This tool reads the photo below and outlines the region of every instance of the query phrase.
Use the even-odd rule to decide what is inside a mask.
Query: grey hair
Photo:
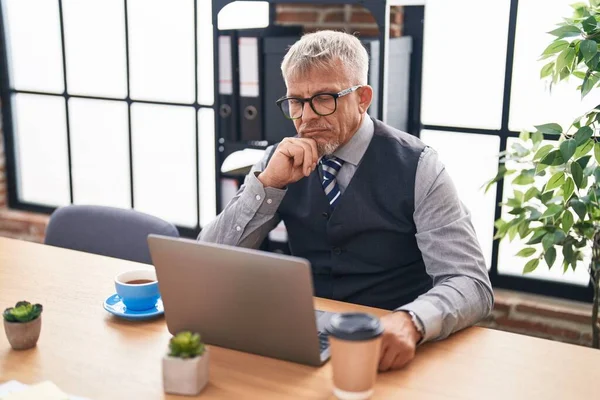
[[[282,62],[281,68],[283,76],[286,82],[291,78],[301,77],[313,70],[330,70],[338,67],[337,62],[345,67],[348,77],[353,81],[348,83],[352,85],[358,84],[366,86],[368,78],[369,57],[365,48],[355,36],[342,32],[324,30],[304,35],[300,40],[290,47]]]

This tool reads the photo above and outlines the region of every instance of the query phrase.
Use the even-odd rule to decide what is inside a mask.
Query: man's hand
[[[416,329],[411,319],[411,317],[407,312],[399,311],[384,316],[380,319],[384,326],[384,330],[381,348],[379,371],[387,371],[391,369],[398,369],[404,367],[415,357],[416,345],[421,338],[421,334]]]
[[[315,170],[318,159],[317,144],[313,139],[303,138],[285,138],[277,147],[266,168],[258,177],[264,187],[282,188],[303,178],[309,176],[311,172]]]

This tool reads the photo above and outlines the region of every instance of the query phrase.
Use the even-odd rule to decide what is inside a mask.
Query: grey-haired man
[[[288,93],[277,102],[283,113],[294,122],[297,134],[268,149],[265,159],[254,167],[240,190],[219,216],[202,230],[198,240],[248,247],[258,247],[267,235],[281,220],[285,221],[292,253],[311,261],[316,296],[389,309],[390,313],[382,318],[385,328],[379,367],[381,371],[403,367],[414,358],[417,344],[442,338],[477,322],[489,313],[493,304],[493,293],[484,261],[468,211],[460,201],[450,178],[435,151],[416,138],[370,118],[366,113],[373,96],[372,88],[367,85],[368,55],[358,39],[342,32],[321,31],[304,36],[288,50],[281,66]]]

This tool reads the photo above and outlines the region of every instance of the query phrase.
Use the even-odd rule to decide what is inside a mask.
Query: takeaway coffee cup
[[[341,313],[333,315],[326,329],[329,335],[331,360],[332,365],[334,393],[337,398],[343,400],[361,400],[371,398],[377,375],[383,329],[381,322],[377,317],[364,313]]]

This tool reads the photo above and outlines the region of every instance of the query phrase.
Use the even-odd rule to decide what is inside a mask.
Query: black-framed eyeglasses
[[[327,116],[333,114],[337,108],[337,99],[353,92],[364,85],[356,85],[336,93],[318,93],[309,98],[289,97],[283,97],[276,101],[277,104],[286,118],[293,120],[298,119],[302,117],[305,103],[308,102],[315,113],[320,116]]]

